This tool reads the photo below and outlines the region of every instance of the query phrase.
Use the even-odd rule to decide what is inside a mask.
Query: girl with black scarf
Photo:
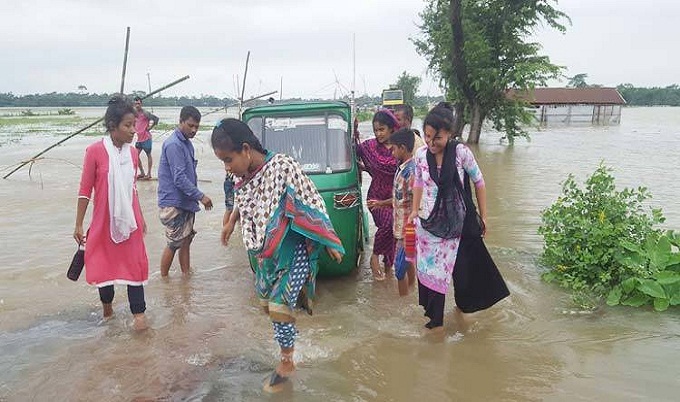
[[[508,289],[483,243],[482,238],[486,231],[486,194],[483,176],[471,151],[468,147],[452,139],[453,112],[447,104],[436,107],[429,112],[422,124],[427,147],[419,149],[415,156],[415,182],[413,192],[413,208],[410,218],[414,221],[416,228],[417,272],[419,285],[419,304],[425,308],[425,316],[431,320],[424,326],[430,330],[443,327],[445,297],[452,280],[454,285],[457,309],[466,314],[488,308],[509,294]],[[479,214],[472,199],[469,178],[474,182]]]

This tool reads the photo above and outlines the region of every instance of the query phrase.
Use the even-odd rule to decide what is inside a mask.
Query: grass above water
[[[34,136],[38,137],[53,136],[58,139],[76,132],[93,123],[95,118],[84,118],[77,116],[55,116],[24,116],[0,117],[0,146],[19,143],[24,139]],[[82,136],[96,137],[104,134],[104,128],[102,124],[98,124],[77,135]]]
[[[0,127],[16,126],[39,125],[57,126],[61,127],[66,126],[72,126],[81,122],[85,125],[95,120],[93,119],[84,119],[78,116],[39,116],[35,117],[15,116],[9,117],[0,117]]]

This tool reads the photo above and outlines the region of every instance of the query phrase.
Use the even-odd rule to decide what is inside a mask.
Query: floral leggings
[[[296,244],[288,272],[284,274],[275,288],[281,291],[282,294],[278,295],[278,298],[287,303],[291,310],[296,308],[298,297],[307,280],[311,268],[304,238]],[[274,338],[278,343],[281,348],[293,348],[295,343],[295,339],[298,333],[294,322],[285,322],[273,321]]]

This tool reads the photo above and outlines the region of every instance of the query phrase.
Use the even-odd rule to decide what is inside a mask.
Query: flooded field
[[[676,108],[624,108],[620,127],[559,127],[533,132],[531,142],[520,140],[513,146],[500,144],[498,133],[483,133],[481,144],[473,148],[485,176],[488,191],[489,227],[487,243],[510,288],[511,296],[493,308],[474,316],[474,324],[466,331],[448,314],[443,339],[433,339],[420,333],[425,320],[414,295],[399,299],[394,280],[373,283],[366,259],[353,276],[320,282],[318,303],[313,316],[299,319],[298,370],[291,390],[274,396],[261,393],[261,383],[273,366],[277,352],[267,317],[259,312],[252,287],[252,277],[239,236],[226,248],[220,245],[223,167],[209,148],[209,131],[222,112],[207,116],[194,142],[201,188],[217,204],[215,210],[196,214],[197,236],[192,247],[193,276],[182,280],[178,266],[172,267],[169,281],[160,280],[158,264],[164,244],[163,230],[156,214],[156,181],[139,182],[140,201],[149,226],[146,241],[151,273],[146,295],[151,330],[139,335],[133,332],[124,287],[116,288],[115,319],[102,324],[97,289],[65,279],[66,269],[76,248],[72,238],[77,190],[84,148],[104,134],[101,128],[69,140],[32,165],[30,177],[27,168],[0,182],[0,243],[3,249],[0,255],[0,400],[118,401],[122,400],[345,401],[533,401],[672,401],[677,399],[680,353],[680,310],[672,309],[662,315],[650,309],[602,308],[590,313],[573,308],[567,293],[540,280],[541,267],[536,262],[542,246],[537,230],[541,210],[554,201],[567,174],[573,173],[583,181],[601,161],[612,167],[619,187],[645,185],[654,196],[650,205],[663,208],[668,228],[680,229],[680,111]],[[103,108],[75,108],[76,116],[0,117],[0,168],[5,170],[103,115]],[[154,108],[163,123],[175,123],[179,108]],[[159,155],[165,131],[156,131],[153,153]],[[453,297],[447,298],[447,312],[453,310]],[[370,133],[370,125],[362,123],[361,132]],[[0,116],[17,111],[0,108]]]

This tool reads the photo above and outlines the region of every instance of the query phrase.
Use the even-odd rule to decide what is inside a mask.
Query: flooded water
[[[78,136],[51,151],[31,168],[16,172],[9,180],[0,180],[0,245],[0,400],[119,401],[123,400],[284,401],[407,401],[419,400],[504,401],[593,401],[676,400],[680,381],[680,312],[677,308],[661,314],[648,309],[602,308],[592,313],[575,310],[565,292],[541,281],[537,258],[542,245],[536,230],[540,222],[540,211],[554,201],[568,172],[584,180],[602,160],[613,168],[619,186],[647,186],[654,196],[651,205],[663,208],[669,228],[680,229],[680,110],[676,108],[625,108],[620,127],[566,127],[534,132],[530,142],[519,140],[514,146],[500,145],[498,134],[488,132],[474,149],[486,178],[489,202],[489,234],[487,243],[513,294],[493,308],[475,315],[466,330],[448,313],[442,339],[425,336],[420,332],[425,320],[413,294],[399,299],[394,279],[374,284],[365,260],[357,274],[337,280],[321,280],[314,317],[300,316],[297,348],[298,369],[291,388],[278,395],[263,394],[261,385],[278,355],[268,318],[259,312],[252,288],[252,276],[238,235],[227,249],[219,244],[223,169],[208,145],[209,128],[220,115],[207,116],[195,143],[201,187],[218,205],[213,211],[197,213],[197,236],[192,247],[193,276],[182,280],[175,265],[167,282],[159,278],[158,264],[164,244],[163,231],[156,214],[156,181],[138,183],[140,198],[149,227],[146,239],[151,274],[146,293],[151,330],[141,334],[133,333],[124,287],[116,287],[115,319],[103,324],[96,288],[66,280],[65,273],[76,248],[72,238],[77,190],[84,148],[98,138]],[[33,155],[101,114],[103,109],[76,109],[81,119],[57,128],[51,123],[13,125],[0,117],[0,167],[5,168]],[[178,108],[155,108],[165,123],[176,120]],[[158,134],[153,153],[159,155],[162,137]],[[447,298],[447,312],[453,310],[453,297]]]

